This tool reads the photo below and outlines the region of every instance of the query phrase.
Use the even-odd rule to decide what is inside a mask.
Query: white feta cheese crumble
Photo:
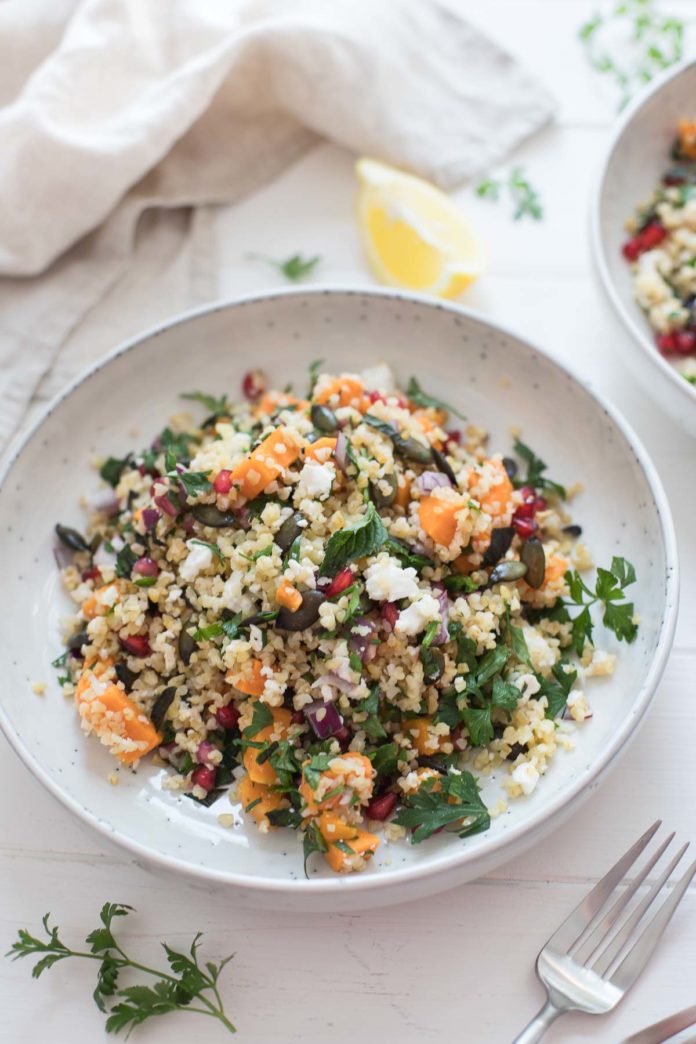
[[[300,474],[297,490],[297,495],[301,498],[306,498],[321,500],[325,499],[330,495],[336,473],[332,464],[308,460],[304,465]]]
[[[187,546],[189,549],[189,553],[186,559],[180,564],[179,569],[180,575],[182,579],[188,582],[192,582],[198,575],[203,570],[207,568],[212,564],[213,554],[209,547],[204,547],[187,540]]]
[[[395,601],[405,598],[417,598],[419,593],[416,570],[411,567],[404,568],[394,559],[383,553],[367,569],[365,573],[367,595],[374,601]]]
[[[431,621],[439,621],[441,617],[440,605],[437,599],[428,594],[424,595],[405,609],[401,611],[395,625],[395,631],[400,634],[411,636],[419,633],[424,630]]]
[[[533,792],[537,785],[539,778],[539,773],[535,765],[530,762],[523,762],[514,768],[512,775],[512,779],[521,787],[524,794],[529,795]]]

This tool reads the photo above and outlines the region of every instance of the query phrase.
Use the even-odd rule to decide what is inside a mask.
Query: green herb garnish
[[[111,932],[114,918],[127,916],[134,908],[120,903],[104,903],[100,913],[101,924],[86,937],[87,950],[73,950],[61,940],[58,928],[50,925],[48,912],[42,920],[47,939],[40,939],[21,929],[8,954],[13,959],[39,956],[31,975],[36,978],[59,962],[70,957],[98,961],[97,984],[92,996],[99,1010],[108,1015],[105,1026],[106,1032],[117,1034],[125,1029],[127,1038],[135,1027],[154,1017],[176,1011],[194,1013],[216,1018],[229,1033],[235,1033],[236,1029],[226,1016],[218,985],[220,973],[233,957],[229,956],[217,963],[207,960],[203,969],[200,964],[198,950],[201,933],[196,934],[187,953],[181,953],[162,943],[172,974],[145,965],[130,958]],[[140,984],[119,988],[119,977],[122,971],[143,973],[156,979],[152,985]]]
[[[332,577],[352,561],[376,553],[387,538],[387,531],[373,504],[369,502],[364,516],[356,522],[331,535],[325,547],[325,554],[320,571],[323,576]]]
[[[221,550],[217,544],[215,544],[195,538],[191,538],[188,543],[204,547],[210,550],[216,558],[223,562],[226,560]]]
[[[308,877],[307,866],[308,861],[311,855],[317,852],[324,853],[328,851],[328,847],[318,827],[315,822],[311,821],[306,826],[303,842],[304,868],[305,876]]]
[[[124,578],[130,578],[133,567],[138,560],[138,556],[133,552],[130,546],[126,544],[117,554],[115,565],[115,572],[117,577]]]
[[[547,708],[545,714],[547,718],[554,719],[564,712],[568,698],[577,678],[577,669],[566,670],[567,664],[561,661],[552,668],[553,679],[547,679],[537,674],[536,677],[540,684],[540,690],[536,697],[547,696]]]
[[[417,379],[412,376],[409,380],[407,388],[407,396],[412,402],[421,407],[428,408],[443,409],[455,415],[461,419],[466,421],[466,417],[456,408],[440,400],[425,393],[422,389]]]
[[[308,399],[311,400],[320,372],[322,366],[326,360],[324,359],[318,359],[309,364],[309,380]]]
[[[588,61],[594,70],[610,77],[621,92],[620,109],[625,106],[634,93],[658,73],[678,62],[683,57],[685,24],[680,18],[660,13],[652,0],[621,0],[607,13],[597,13],[580,27],[578,34]],[[611,43],[612,51],[607,49],[606,43]]]
[[[511,170],[506,180],[493,179],[489,177],[482,180],[475,188],[475,194],[481,198],[496,202],[500,199],[502,190],[505,189],[509,194],[515,209],[513,213],[513,220],[519,220],[526,216],[539,222],[543,217],[543,210],[538,193],[533,187],[526,176],[524,170],[520,165]]]
[[[174,470],[169,475],[170,478],[177,479],[184,487],[188,496],[193,497],[197,497],[211,490],[212,484],[207,477],[209,473],[205,472],[184,471],[180,473]]]
[[[132,455],[128,454],[125,458],[120,459],[109,457],[101,467],[99,471],[101,478],[114,488],[118,485],[123,472],[130,464],[132,460]]]
[[[450,770],[446,775],[425,779],[415,793],[406,795],[403,799],[403,806],[392,821],[411,830],[411,842],[416,845],[426,839],[442,827],[457,823],[456,831],[461,838],[486,830],[490,825],[490,816],[481,798],[475,777],[470,773]],[[465,826],[459,822],[463,819],[472,820]]]
[[[451,574],[443,579],[442,583],[449,594],[471,593],[479,589],[479,585],[470,576],[455,574]]]
[[[564,500],[566,496],[566,490],[562,485],[549,479],[543,474],[547,468],[546,463],[540,458],[525,444],[517,438],[514,443],[514,452],[527,463],[527,473],[525,478],[516,478],[514,484],[517,489],[527,485],[532,486],[539,490],[545,490],[554,493]]]
[[[248,254],[249,258],[263,261],[277,269],[291,282],[297,282],[301,281],[312,273],[322,258],[319,254],[305,259],[301,254],[297,253],[282,261],[261,254]]]
[[[597,602],[603,606],[603,623],[621,641],[632,643],[636,636],[638,628],[633,619],[635,613],[634,604],[625,600],[625,589],[636,581],[634,566],[622,557],[614,556],[609,570],[598,567],[595,591],[588,587],[577,572],[573,570],[566,572],[565,577],[569,587],[571,600],[562,603],[566,610],[575,606],[582,606],[580,613],[572,619],[573,649],[581,656],[586,641],[592,642],[593,624],[589,608]]]
[[[271,556],[273,552],[273,544],[270,544],[262,549],[250,555],[240,552],[239,553],[243,558],[250,562],[254,562],[263,557]]]
[[[194,392],[183,393],[179,396],[183,399],[198,402],[204,406],[209,413],[216,416],[229,414],[230,406],[226,393],[219,397],[199,391],[192,391]]]

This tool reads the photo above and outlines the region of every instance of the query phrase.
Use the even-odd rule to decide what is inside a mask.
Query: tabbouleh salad
[[[679,133],[672,149],[672,164],[646,203],[637,208],[636,213],[626,225],[632,237],[623,245],[623,255],[631,265],[635,298],[645,313],[654,332],[657,346],[689,382],[696,384],[696,121],[681,120],[679,126]]]
[[[84,731],[97,737],[125,767],[147,756],[170,767],[165,786],[208,805],[226,791],[263,833],[278,827],[296,831],[304,843],[305,861],[319,851],[335,872],[362,871],[380,844],[408,835],[416,845],[444,828],[463,837],[486,829],[506,803],[485,807],[476,777],[504,767],[507,798],[532,794],[558,748],[571,749],[574,724],[592,716],[583,680],[613,671],[614,656],[594,648],[592,606],[600,607],[604,623],[620,640],[633,641],[638,622],[623,590],[636,579],[630,563],[616,557],[591,586],[580,577],[592,560],[565,508],[570,492],[547,476],[545,463],[517,438],[510,458],[489,451],[485,431],[468,423],[448,428],[452,408],[426,394],[415,377],[400,391],[385,363],[356,374],[331,375],[314,364],[306,397],[268,389],[262,372],[248,373],[239,402],[195,392],[184,395],[201,417],[175,416],[146,451],[97,462],[106,488],[90,501],[86,534],[57,525],[63,584],[78,607],[66,623],[66,650],[59,663],[65,695],[74,696]]]

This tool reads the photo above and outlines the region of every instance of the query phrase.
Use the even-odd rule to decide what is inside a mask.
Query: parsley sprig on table
[[[678,18],[660,13],[653,0],[622,0],[607,13],[597,13],[580,27],[578,34],[589,62],[593,69],[612,78],[621,93],[620,108],[624,107],[636,91],[660,72],[682,59],[684,47],[684,22]],[[612,45],[612,52],[606,48],[610,41]]]
[[[519,220],[525,216],[539,222],[543,217],[543,208],[538,192],[532,185],[521,166],[516,166],[510,172],[506,180],[496,179],[489,177],[482,180],[475,188],[476,195],[483,199],[498,202],[503,190],[507,191],[514,206],[513,220]]]
[[[594,591],[589,587],[575,570],[566,571],[565,577],[569,587],[571,600],[562,603],[557,614],[572,622],[572,643],[576,654],[582,655],[586,640],[592,642],[593,624],[590,609],[594,604],[600,604],[604,610],[602,619],[605,626],[615,634],[618,640],[633,643],[639,626],[634,622],[635,609],[633,603],[626,600],[625,589],[637,580],[635,570],[631,563],[619,556],[614,556],[609,570],[600,567],[597,571],[597,577]],[[569,615],[568,610],[575,607],[582,607],[576,616]]]
[[[22,928],[7,955],[14,960],[26,957],[40,957],[31,972],[34,979],[63,959],[78,958],[98,961],[97,983],[93,996],[98,1009],[108,1015],[105,1026],[107,1033],[117,1034],[125,1030],[127,1039],[135,1027],[153,1017],[177,1011],[199,1014],[216,1018],[229,1033],[236,1033],[236,1028],[226,1016],[218,987],[219,976],[226,964],[232,959],[232,954],[217,963],[208,960],[201,968],[198,951],[201,932],[195,936],[187,953],[181,953],[162,942],[171,974],[142,964],[128,956],[113,934],[112,925],[115,918],[128,915],[134,908],[123,904],[106,902],[100,912],[101,925],[86,936],[87,950],[73,950],[61,940],[58,927],[50,925],[48,912],[42,920],[47,939],[39,939]],[[153,985],[142,984],[119,988],[119,975],[124,970],[139,972],[155,978]]]
[[[298,252],[283,261],[259,254],[248,254],[249,258],[263,261],[280,271],[290,282],[300,282],[312,273],[321,260],[321,255],[305,258]]]

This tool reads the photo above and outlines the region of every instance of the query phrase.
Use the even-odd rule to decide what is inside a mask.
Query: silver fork
[[[692,863],[650,919],[645,918],[647,911],[664,887],[688,847],[688,842],[682,846],[644,896],[620,922],[621,915],[675,837],[673,832],[649,858],[636,877],[622,890],[618,889],[619,884],[655,835],[661,824],[658,819],[597,884],[547,942],[537,958],[536,971],[547,992],[547,1002],[512,1044],[536,1044],[556,1018],[570,1010],[602,1015],[614,1008],[640,975],[696,872],[696,862]]]

